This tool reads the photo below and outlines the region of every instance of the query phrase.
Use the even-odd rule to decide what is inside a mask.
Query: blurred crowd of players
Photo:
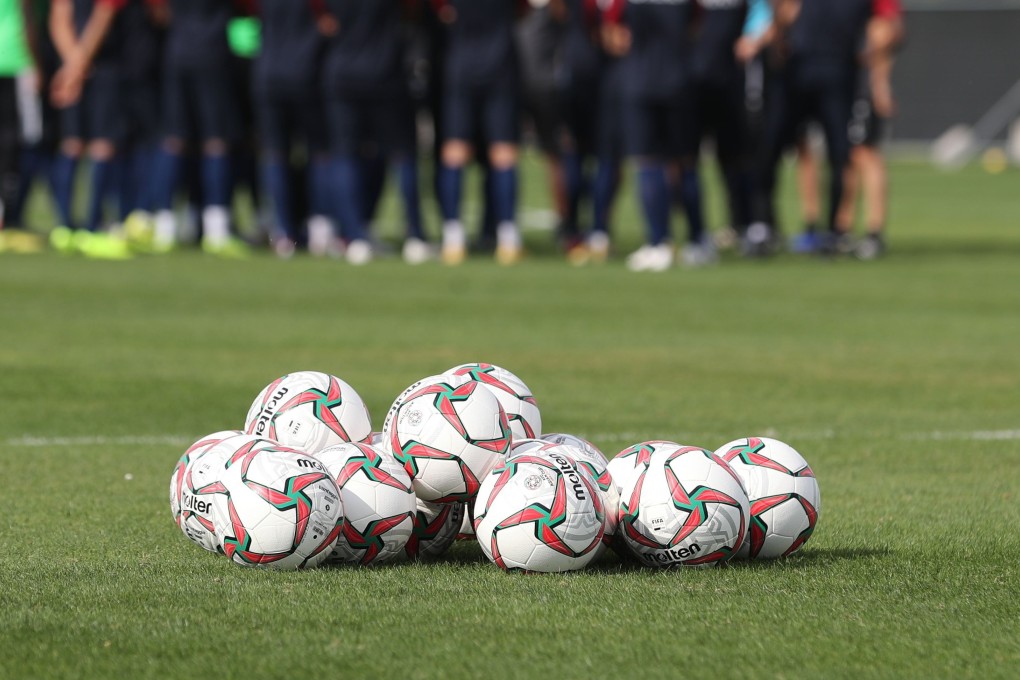
[[[606,260],[611,250],[612,209],[624,163],[632,163],[647,243],[626,258],[630,269],[645,271],[710,264],[717,255],[704,223],[698,161],[706,148],[715,153],[726,187],[730,235],[747,256],[768,255],[781,245],[773,203],[778,165],[786,150],[800,149],[805,229],[789,238],[793,250],[877,257],[883,250],[887,187],[878,146],[884,121],[894,112],[889,73],[904,31],[898,0],[187,0],[0,0],[0,224],[23,228],[25,198],[35,179],[44,178],[51,188],[60,225],[48,235],[53,248],[101,257],[127,257],[139,250],[167,253],[183,242],[199,242],[208,253],[242,257],[251,246],[234,236],[231,209],[235,188],[245,186],[272,211],[266,233],[276,254],[287,258],[298,248],[364,265],[378,253],[371,227],[384,184],[391,177],[402,201],[406,233],[401,255],[413,264],[437,257],[449,265],[462,262],[472,244],[492,249],[499,263],[514,264],[524,253],[517,217],[518,166],[522,119],[546,159],[563,252],[575,263]],[[474,161],[483,168],[484,216],[473,244],[462,219],[463,170]],[[809,124],[823,132],[829,168],[827,213],[819,210]],[[442,231],[426,234],[419,191],[425,185],[436,193]],[[867,196],[866,235],[852,237],[858,184]],[[76,224],[73,207],[78,186],[87,187],[85,220]],[[688,233],[675,240],[670,224],[675,209],[684,215]],[[193,220],[182,219],[182,196],[195,208]],[[89,182],[74,181],[83,162]]]

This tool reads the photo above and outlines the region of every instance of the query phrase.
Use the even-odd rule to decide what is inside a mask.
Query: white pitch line
[[[60,448],[106,446],[113,447],[136,446],[186,446],[197,440],[199,436],[173,435],[154,435],[49,437],[32,435],[25,435],[4,440],[4,446],[14,448],[40,448],[49,447]],[[1004,429],[1000,430],[955,431],[938,431],[896,434],[896,440],[912,441],[1020,441],[1020,429]],[[790,442],[827,440],[858,435],[852,431],[820,430],[810,431],[783,431],[768,429],[755,434],[783,439]],[[647,435],[632,432],[582,434],[585,438],[598,442],[625,442],[635,443],[647,440]],[[680,433],[663,433],[675,440],[716,439],[721,441],[732,439],[734,434],[702,434],[696,437]]]
[[[175,435],[134,435],[114,437],[99,436],[51,437],[27,435],[5,440],[5,446],[26,448],[37,447],[65,447],[163,445],[186,446],[194,441],[185,436]]]

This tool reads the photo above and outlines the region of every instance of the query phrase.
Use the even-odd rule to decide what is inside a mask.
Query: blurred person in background
[[[778,69],[769,99],[770,107],[756,185],[755,222],[749,227],[745,241],[745,252],[754,255],[769,254],[773,248],[777,231],[774,197],[779,162],[784,151],[807,121],[816,121],[821,127],[825,137],[829,168],[828,233],[824,239],[823,252],[836,252],[842,239],[837,229],[836,216],[843,197],[845,172],[850,159],[850,145],[847,130],[850,119],[852,94],[857,80],[858,55],[870,17],[885,14],[892,0],[777,0],[773,22]]]
[[[41,85],[39,37],[35,30],[33,6],[30,0],[0,0],[0,251],[17,250],[33,251],[38,249],[39,244],[27,234],[16,233],[11,228],[20,223],[19,207],[22,186],[28,182],[23,176],[22,154],[27,131],[24,113],[26,96],[37,100],[34,94]]]
[[[521,4],[516,0],[435,0],[439,17],[447,31],[443,79],[444,83],[441,163],[438,185],[440,206],[443,220],[442,255],[445,264],[460,264],[466,256],[466,234],[461,218],[461,202],[464,169],[476,152],[474,141],[482,134],[489,147],[478,153],[487,153],[490,164],[490,196],[497,226],[496,260],[502,264],[513,264],[522,257],[523,245],[516,219],[518,146],[519,134],[519,91],[517,58],[513,28]]]
[[[345,236],[347,261],[358,266],[373,259],[373,249],[368,237],[368,214],[364,205],[367,178],[363,158],[379,157],[394,168],[405,210],[406,234],[402,253],[406,263],[419,264],[430,258],[430,250],[424,236],[418,179],[415,121],[406,77],[402,15],[405,4],[402,0],[383,0],[367,3],[362,0],[326,0],[325,5],[333,25],[325,59],[322,82],[332,154],[332,187],[336,192],[336,210]]]
[[[237,139],[240,116],[234,81],[233,60],[227,36],[228,24],[238,9],[231,0],[163,0],[169,7],[169,21],[164,60],[162,108],[164,113],[162,143],[155,170],[157,193],[153,246],[158,252],[174,249],[178,239],[178,226],[174,208],[174,199],[183,172],[188,142],[198,140],[200,158],[202,247],[207,253],[227,257],[243,257],[248,254],[247,247],[239,240],[231,236],[231,208],[233,188],[230,152]]]
[[[254,65],[254,104],[259,136],[262,183],[272,203],[274,223],[270,235],[272,246],[278,257],[291,257],[301,236],[297,221],[301,202],[294,194],[301,176],[307,181],[307,241],[309,252],[322,257],[333,251],[337,242],[329,204],[328,147],[323,101],[320,91],[321,69],[325,46],[325,37],[320,29],[314,2],[294,0],[259,0],[257,8],[261,23],[261,48]]]
[[[25,207],[36,180],[42,178],[49,184],[53,162],[59,142],[59,116],[50,99],[49,85],[61,62],[49,34],[49,0],[6,0],[0,7],[3,13],[0,41],[0,60],[4,64],[0,69],[10,74],[7,82],[0,88],[13,87],[13,98],[5,101],[5,117],[17,115],[13,122],[0,125],[0,135],[4,135],[4,143],[15,145],[0,154],[0,164],[8,163],[7,179],[16,183],[16,188],[6,184],[3,208],[0,223],[7,230],[0,248],[10,251],[36,252],[42,248],[41,240],[29,231],[34,227],[25,220]],[[19,69],[17,64],[23,64],[27,55],[27,65]]]
[[[885,162],[880,148],[890,119],[896,113],[891,79],[896,50],[902,44],[904,33],[902,11],[898,0],[888,0],[869,22],[866,41],[849,131],[852,148],[850,169],[848,173],[843,201],[837,219],[837,226],[841,235],[841,242],[861,260],[870,260],[880,257],[885,251],[884,233],[888,218],[888,179]],[[866,236],[855,244],[851,238],[858,197],[863,192]]]
[[[120,15],[129,0],[53,0],[49,23],[51,37],[62,61],[51,82],[51,96],[55,106],[62,110],[60,151],[54,166],[54,186],[61,224],[50,233],[51,245],[62,252],[79,251],[91,257],[122,259],[132,256],[125,241],[100,232],[106,199],[111,195],[116,177],[115,159],[125,133],[122,62],[123,26]],[[84,152],[90,160],[89,195],[85,228],[76,230],[71,212],[77,161]]]
[[[161,132],[160,121],[161,117],[160,104],[164,29],[167,21],[166,7],[162,2],[154,0],[132,0],[122,9],[121,20],[123,25],[120,64],[123,91],[122,104],[125,125],[124,140],[117,164],[119,212],[129,241],[134,248],[151,248],[152,234],[152,217],[155,206],[155,181],[153,173]]]
[[[695,7],[687,0],[659,0],[652,2],[613,0],[607,7],[607,19],[613,26],[613,40],[618,41],[621,54],[624,141],[627,155],[636,165],[639,196],[647,227],[646,244],[627,257],[627,267],[633,271],[664,271],[673,265],[674,255],[670,224],[671,215],[670,174],[680,167],[681,176],[673,179],[682,183],[696,178],[691,149],[684,147],[691,137],[684,138],[681,133],[690,129],[693,106],[690,87],[691,33]],[[690,225],[689,247],[702,244],[701,224],[694,220]]]
[[[561,51],[562,25],[559,20],[557,3],[549,0],[528,0],[532,10],[517,23],[516,31],[521,81],[522,107],[526,125],[545,161],[552,204],[558,224],[558,236],[563,247],[568,251],[580,241],[576,221],[571,219],[568,210],[561,145],[563,129],[563,110],[559,95],[559,79],[562,57]]]
[[[763,0],[697,0],[701,10],[697,24],[692,58],[693,84],[697,106],[691,131],[694,139],[691,145],[696,151],[706,136],[711,136],[727,193],[730,224],[736,233],[743,234],[750,223],[753,159],[746,109],[745,59],[755,54],[742,55],[743,41],[756,39],[765,29],[760,7],[768,2]],[[684,263],[689,266],[698,266],[714,262],[717,256],[706,238],[702,243],[690,246],[683,253]],[[698,186],[689,181],[682,189],[693,193]],[[687,200],[701,203],[694,194]],[[754,5],[760,6],[752,11]]]
[[[599,151],[599,133],[616,102],[603,98],[605,91],[604,84],[610,65],[601,43],[601,15],[597,0],[552,0],[551,13],[561,25],[559,63],[556,76],[559,103],[563,119],[562,139],[559,140],[566,194],[563,231],[568,262],[581,265],[591,259],[602,262],[608,257],[609,243],[604,204],[601,221],[598,215],[598,183],[601,178],[603,193],[613,194],[619,177],[598,175],[602,171],[618,173],[619,158],[611,159],[612,170],[602,167]],[[586,237],[581,226],[581,205],[588,199],[592,204],[592,225]]]

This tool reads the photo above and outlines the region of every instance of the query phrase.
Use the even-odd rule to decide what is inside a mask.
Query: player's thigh
[[[476,138],[479,129],[478,112],[474,94],[470,89],[463,87],[448,87],[442,96],[442,139],[446,141],[455,140],[470,143]]]
[[[189,86],[187,75],[176,69],[168,69],[164,75],[161,91],[162,131],[164,137],[180,140],[187,140],[191,138],[194,130],[192,121],[191,108],[192,90]]]
[[[84,113],[84,123],[86,130],[86,140],[102,140],[111,142],[116,146],[123,141],[126,129],[124,111],[122,78],[116,70],[97,69],[87,82],[82,94],[82,102]]]
[[[237,141],[242,124],[239,103],[237,99],[237,89],[229,72],[221,69],[194,73],[191,80],[195,105],[194,111],[198,138],[203,141],[220,140],[228,143]]]
[[[520,99],[516,85],[508,78],[504,82],[496,83],[485,91],[480,102],[484,135],[488,145],[505,144],[518,144],[520,136]]]
[[[574,151],[582,155],[595,154],[602,114],[600,110],[600,98],[596,84],[589,86],[571,88],[564,92],[562,98],[563,124],[569,146]]]
[[[702,94],[694,85],[685,88],[681,96],[665,105],[662,115],[664,119],[659,123],[660,129],[667,137],[673,156],[687,162],[694,162],[698,158],[702,136],[702,122],[699,107]]]
[[[826,86],[822,86],[815,94],[814,107],[817,119],[823,130],[829,161],[834,168],[846,166],[849,160],[851,146],[848,131],[852,105],[845,93],[845,88]]]
[[[416,135],[413,105],[409,97],[399,93],[372,103],[369,113],[373,128],[372,135],[381,150],[389,157],[409,157],[415,155],[416,145]]]
[[[259,137],[260,146],[264,154],[279,158],[288,154],[290,146],[291,134],[291,117],[288,110],[288,103],[285,99],[268,92],[260,91],[255,94],[253,101],[255,118]]]
[[[345,156],[357,154],[362,144],[363,128],[362,122],[363,115],[357,102],[341,97],[330,97],[326,103],[326,112],[329,147],[332,153]]]

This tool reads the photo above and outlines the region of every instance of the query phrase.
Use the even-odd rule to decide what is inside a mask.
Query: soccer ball
[[[311,456],[275,443],[253,437],[246,437],[248,442],[234,450],[223,463],[220,484],[222,488],[212,499],[215,524],[220,550],[238,565],[286,570],[317,566],[327,558],[341,531],[344,515],[339,490],[323,465]],[[225,440],[218,447],[235,446],[231,440]]]
[[[401,405],[406,401],[408,397],[426,387],[442,383],[457,387],[468,382],[468,378],[440,374],[426,377],[418,380],[406,388],[402,392],[393,402],[389,408],[382,427],[382,438],[388,444],[392,431],[392,426],[394,418]]]
[[[510,449],[506,455],[506,460],[509,460],[516,456],[524,455],[529,452],[537,450],[551,443],[542,439],[528,438],[521,438],[513,437]]]
[[[408,395],[391,422],[389,436],[390,449],[411,477],[418,497],[425,501],[441,503],[470,501],[476,495],[482,478],[499,462],[509,449],[511,434],[505,413],[496,398],[477,382],[469,381],[457,386],[444,382],[426,386]]]
[[[657,567],[714,565],[726,561],[735,555],[743,540],[749,517],[749,503],[741,484],[727,464],[710,452],[700,448],[677,445],[659,445],[645,466],[639,466],[622,488],[619,516],[620,531],[625,543],[644,564]]]
[[[214,433],[201,438],[191,445],[179,459],[175,466],[170,480],[169,495],[170,507],[175,523],[183,529],[181,518],[182,512],[182,497],[185,478],[189,464],[199,458],[210,447],[229,437],[244,434],[238,430],[228,430]]]
[[[329,557],[330,561],[367,565],[380,564],[397,556],[411,537],[417,506],[410,478],[398,462],[388,453],[360,443],[348,443],[328,448],[314,455],[326,468],[341,492],[345,515],[342,531]]]
[[[363,401],[353,387],[336,377],[320,372],[305,371],[285,375],[263,389],[252,404],[245,421],[245,432],[272,439],[287,447],[295,448],[308,453],[314,453],[326,447],[350,441],[360,442],[367,440],[372,431],[369,413]]]
[[[541,415],[536,401],[527,385],[513,373],[503,368],[487,363],[462,364],[448,370],[446,374],[473,380],[481,383],[495,395],[506,412],[514,437],[538,438],[542,432]]]
[[[272,442],[257,437],[241,434],[233,434],[205,447],[194,456],[184,472],[181,488],[180,504],[181,512],[179,524],[185,536],[204,549],[213,552],[219,552],[219,542],[215,522],[215,506],[220,494],[226,493],[221,481],[225,462],[239,449],[249,450],[256,447],[272,446]]]
[[[553,450],[569,457],[583,470],[587,472],[595,482],[602,493],[606,509],[606,527],[604,539],[607,545],[611,543],[617,532],[620,497],[616,485],[608,468],[609,464],[604,455],[599,450],[582,439],[568,435],[552,435],[564,443],[554,443],[550,442],[549,446],[556,447]],[[535,450],[535,455],[543,455],[544,449]],[[580,444],[568,443],[574,441]]]
[[[608,460],[602,451],[592,443],[587,440],[572,434],[556,433],[541,435],[540,439],[551,443],[568,445],[582,450],[586,453],[586,458],[597,459],[601,459],[604,465],[608,465]]]
[[[663,440],[653,440],[636,444],[622,450],[608,463],[608,470],[617,488],[619,494],[634,474],[646,468],[656,450],[666,448],[682,446],[674,442]]]
[[[594,482],[571,459],[551,449],[539,455],[522,455],[492,471],[486,478],[475,502],[474,521],[477,538],[487,558],[506,571],[561,572],[585,568],[601,551],[605,527],[604,509],[601,494]]]
[[[410,559],[421,559],[438,557],[447,551],[457,538],[463,522],[467,515],[466,504],[459,503],[435,504],[418,499],[412,534],[405,547],[405,552]]]
[[[715,454],[727,461],[742,482],[749,497],[751,512],[747,537],[737,556],[741,558],[777,558],[792,554],[801,548],[813,533],[821,510],[819,486],[817,480],[805,459],[795,449],[784,443],[770,438],[747,438],[733,441],[718,449]]]

